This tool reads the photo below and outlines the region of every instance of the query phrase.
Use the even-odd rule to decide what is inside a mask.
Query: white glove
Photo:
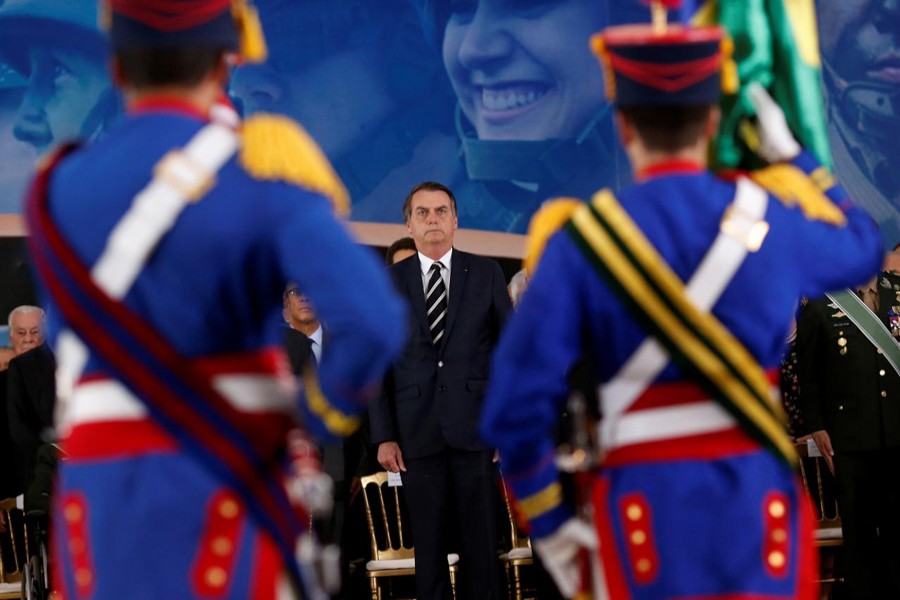
[[[773,163],[788,161],[796,157],[801,152],[801,147],[795,139],[787,123],[784,113],[781,108],[758,82],[752,82],[747,89],[747,94],[756,112],[758,124],[756,130],[760,144],[757,153],[768,162]]]
[[[551,535],[533,542],[533,547],[539,556],[546,570],[552,577],[562,595],[567,598],[572,598],[579,590],[581,582],[581,569],[576,558],[579,552],[583,549],[595,550],[598,546],[598,539],[592,527],[580,520],[573,517],[568,520]]]

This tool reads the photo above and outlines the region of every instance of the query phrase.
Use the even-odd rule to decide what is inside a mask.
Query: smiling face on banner
[[[443,60],[463,112],[475,128],[480,139],[538,140],[571,137],[578,133],[603,102],[603,77],[588,47],[589,36],[605,25],[605,8],[595,0],[540,1],[513,3],[502,0],[472,0],[453,3],[443,42]]]

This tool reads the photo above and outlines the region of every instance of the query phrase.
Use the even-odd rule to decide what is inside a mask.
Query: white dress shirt
[[[323,332],[321,324],[309,337],[311,343],[310,345],[315,357],[317,364],[321,363]]]
[[[432,266],[435,262],[441,262],[442,266],[441,271],[441,275],[444,282],[449,300],[450,271],[451,265],[451,259],[453,248],[452,248],[437,261],[431,259],[420,252],[417,253],[419,258],[422,275],[423,290],[427,295],[428,289],[428,283],[430,278],[430,274]]]

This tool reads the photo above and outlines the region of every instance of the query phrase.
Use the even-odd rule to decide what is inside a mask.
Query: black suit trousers
[[[838,499],[842,521],[846,570],[846,586],[851,600],[885,600],[889,598],[900,598],[900,478],[897,474],[900,467],[900,448],[887,448],[879,450],[838,453],[834,457]]]
[[[416,591],[418,600],[447,600],[451,598],[447,555],[451,550],[449,545],[448,526],[458,532],[460,561],[457,582],[457,599],[462,600],[488,600],[500,598],[500,582],[497,543],[496,505],[497,495],[496,473],[491,451],[468,451],[449,448],[438,454],[421,458],[405,459],[407,472],[402,474],[403,486],[410,514],[416,559]]]

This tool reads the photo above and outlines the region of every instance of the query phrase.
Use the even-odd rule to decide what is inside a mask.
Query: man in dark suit
[[[338,544],[341,551],[341,563],[342,597],[351,597],[356,591],[350,579],[350,561],[364,556],[368,548],[366,541],[355,534],[366,527],[361,498],[357,497],[360,476],[376,469],[369,466],[373,459],[368,451],[368,431],[361,426],[355,433],[331,445],[320,447],[322,471],[329,476],[333,484],[333,504],[330,516],[314,519],[314,526],[324,541]],[[285,330],[284,345],[291,371],[297,376],[301,376],[307,365],[317,368],[328,335],[313,306],[295,283],[290,282],[283,293],[283,318],[288,326]]]
[[[8,420],[8,434],[11,439],[15,464],[11,496],[23,493],[31,480],[36,461],[37,450],[44,442],[44,435],[53,428],[53,412],[55,401],[55,378],[56,362],[52,352],[44,341],[44,312],[41,308],[24,306],[14,309],[9,318],[11,343],[16,355],[9,363],[6,379],[6,402],[4,407]]]
[[[420,600],[449,599],[447,524],[452,524],[459,533],[459,598],[484,599],[499,597],[499,577],[496,550],[496,488],[491,450],[480,440],[477,430],[483,397],[488,382],[490,358],[501,329],[512,309],[503,274],[497,262],[453,249],[453,237],[458,225],[455,199],[451,191],[440,183],[426,182],[415,187],[404,202],[403,215],[418,252],[388,269],[397,287],[409,303],[411,323],[406,349],[386,376],[382,397],[370,407],[372,442],[378,446],[378,462],[390,472],[402,472],[402,481],[409,507],[416,557],[416,595]]]
[[[318,352],[321,352],[322,334],[321,324],[312,307],[295,283],[289,283],[283,294],[283,318],[288,326],[285,330],[284,344],[290,367],[294,375],[300,376],[311,359],[314,365],[318,365],[318,359],[314,350],[313,334],[318,332]]]
[[[798,321],[797,345],[799,396],[804,423],[826,461],[835,473],[846,557],[846,583],[850,599],[869,599],[900,598],[900,478],[896,474],[900,459],[900,377],[886,357],[887,352],[870,342],[839,306],[829,299],[811,301],[802,309]],[[900,318],[900,275],[887,271],[858,291],[858,295],[887,327]]]

